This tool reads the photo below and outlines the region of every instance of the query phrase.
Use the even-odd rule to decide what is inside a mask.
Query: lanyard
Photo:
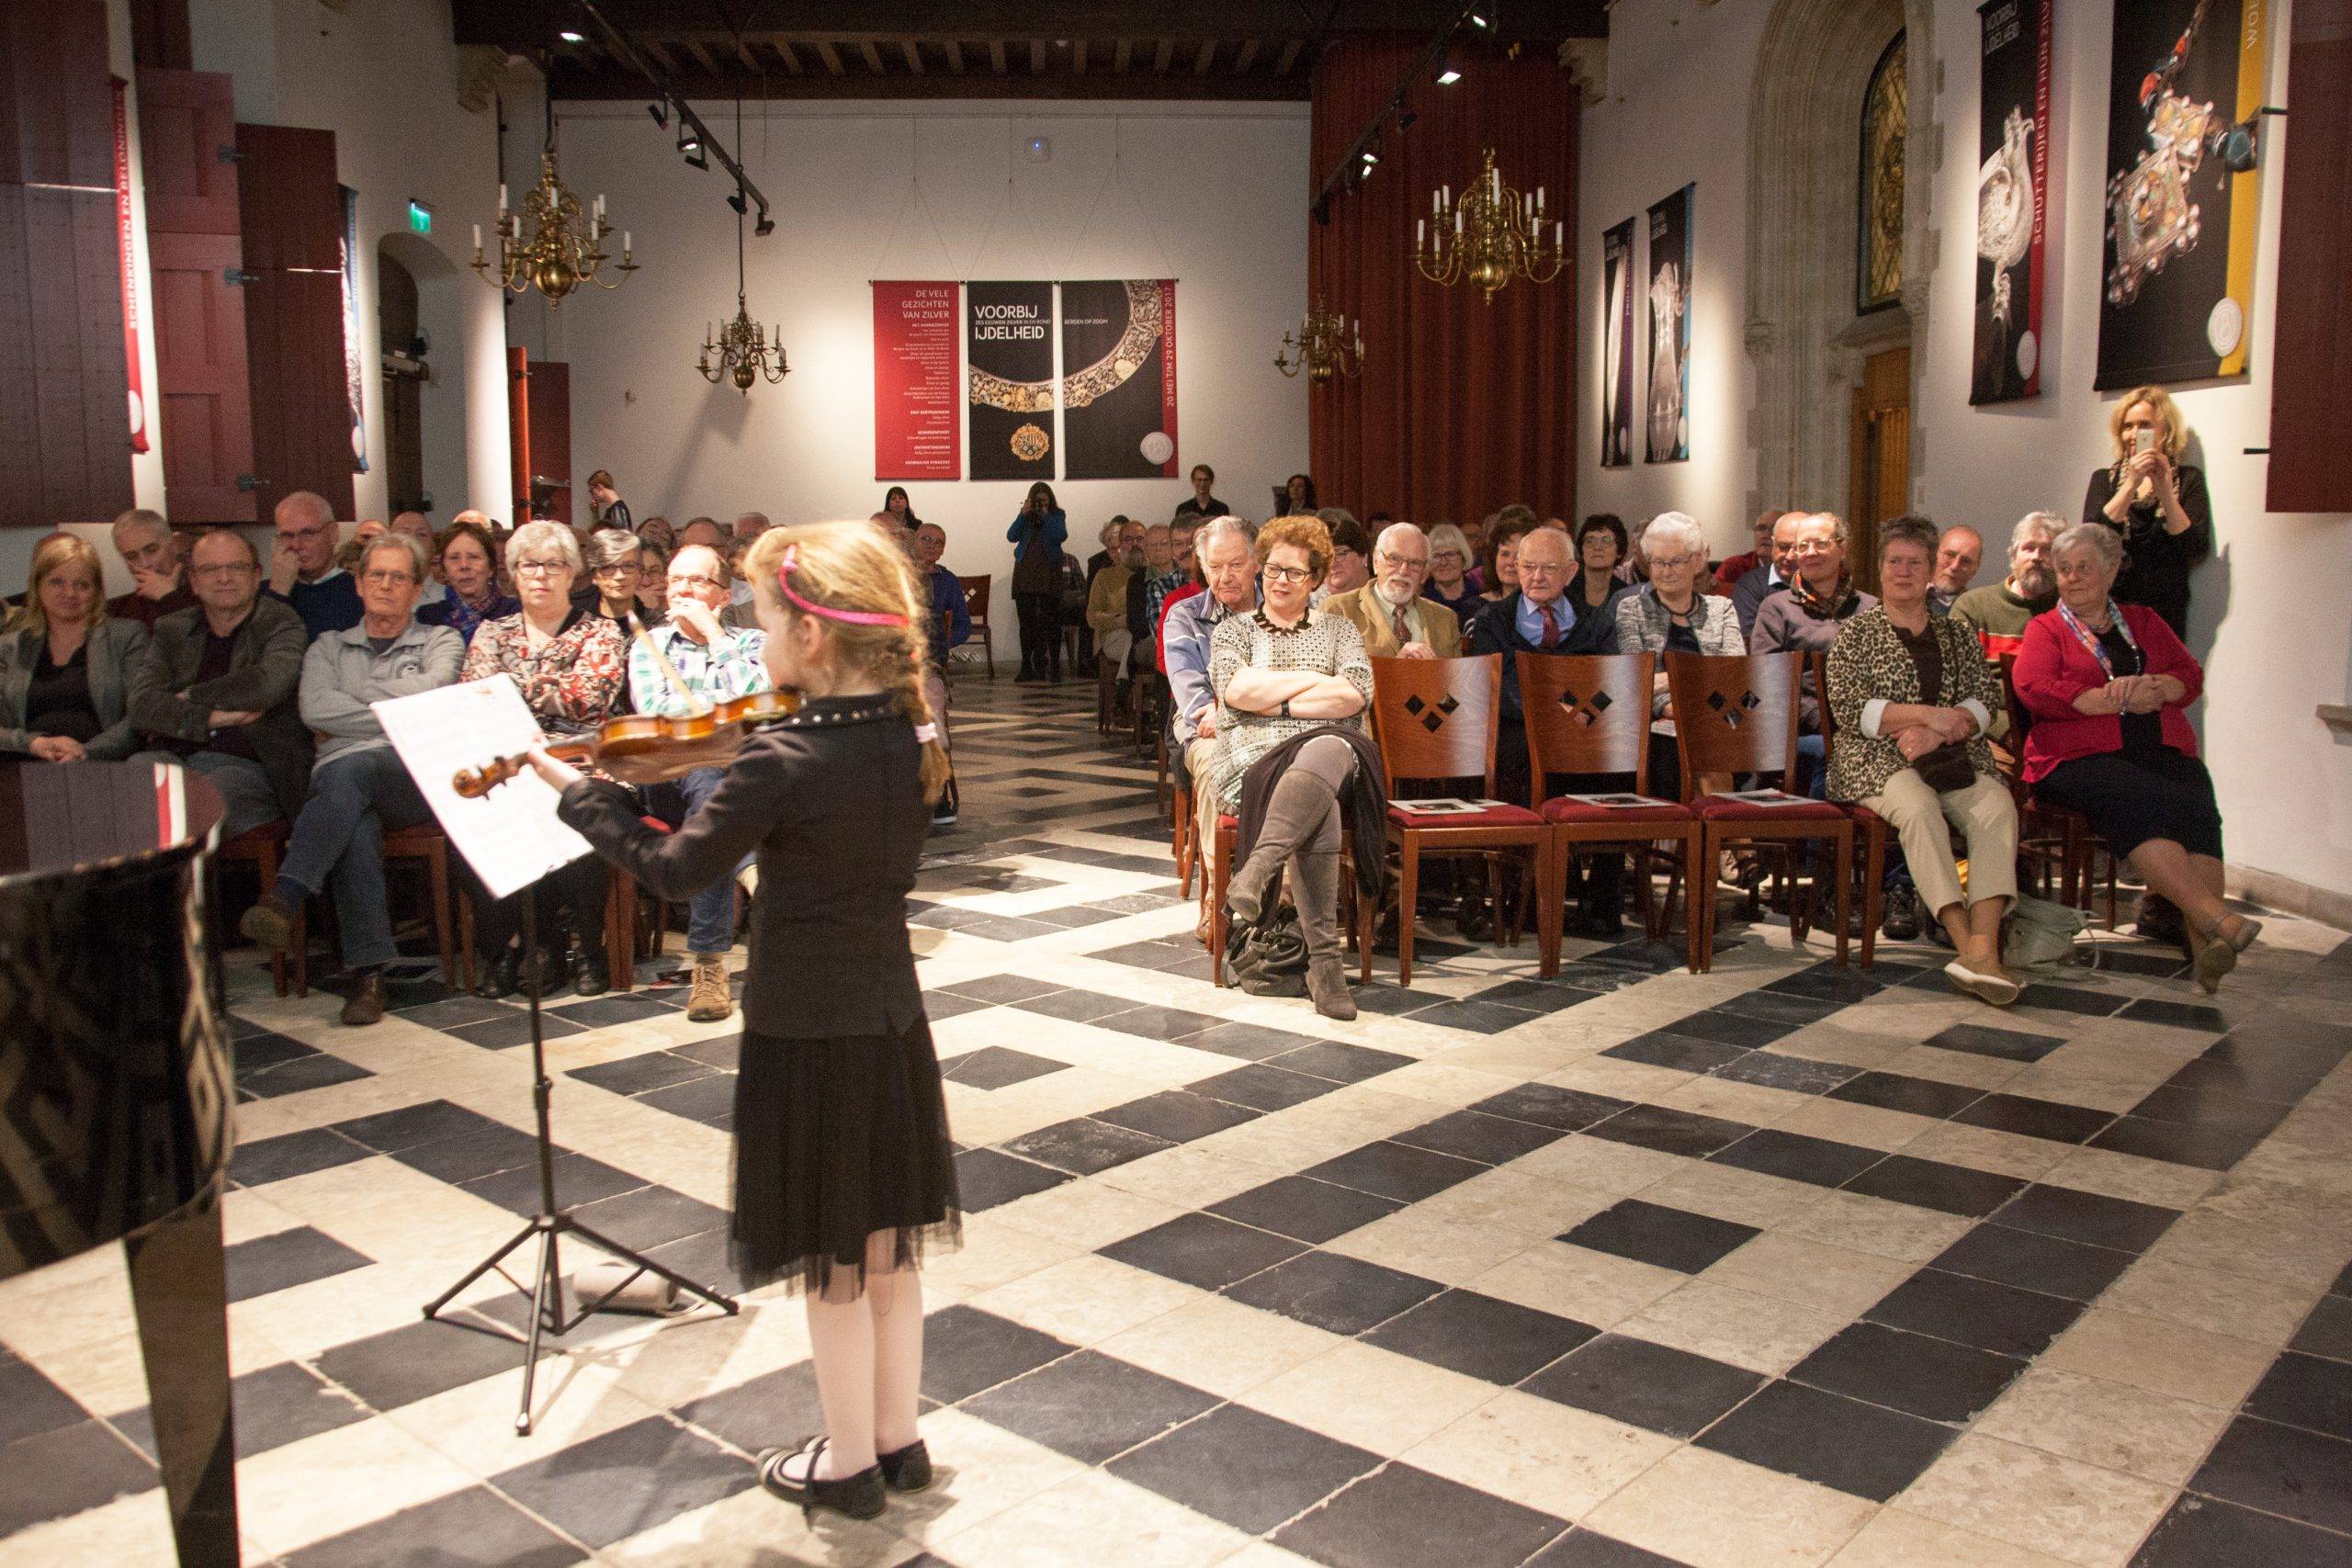
[[[2058,607],[2064,621],[2079,642],[2098,661],[2106,674],[2111,679],[2115,676],[2112,660],[2102,642],[2087,627],[2073,610],[2062,601]],[[2118,605],[2109,599],[2108,612],[2112,625],[2127,644],[2137,653],[2138,644]]]

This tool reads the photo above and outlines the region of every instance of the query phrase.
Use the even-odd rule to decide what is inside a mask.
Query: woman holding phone
[[[2117,604],[2144,605],[2155,611],[2177,636],[2187,636],[2189,574],[2212,550],[2212,531],[2209,494],[2201,468],[2180,462],[2191,434],[2178,410],[2163,388],[2143,385],[2124,394],[2109,417],[2114,456],[2109,465],[2094,471],[2087,489],[2081,520],[2110,526],[2121,536],[2125,558],[2111,592]]]

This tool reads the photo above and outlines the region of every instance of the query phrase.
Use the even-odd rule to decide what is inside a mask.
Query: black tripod
[[[525,1286],[502,1267],[507,1257],[537,1236],[540,1244],[530,1292],[532,1302],[516,1432],[528,1435],[533,1426],[532,1395],[542,1333],[562,1337],[589,1318],[643,1274],[652,1274],[734,1315],[740,1304],[578,1222],[558,1203],[555,1192],[550,1112],[551,1083],[546,1066],[540,1009],[540,979],[536,925],[536,884],[523,892],[520,928],[530,1026],[540,1191],[539,1211],[521,1231],[422,1310],[430,1320],[475,1280],[494,1269],[519,1291]],[[566,1315],[559,1240],[565,1234],[574,1235],[618,1260],[633,1266],[635,1270],[593,1302],[580,1301],[575,1314]]]

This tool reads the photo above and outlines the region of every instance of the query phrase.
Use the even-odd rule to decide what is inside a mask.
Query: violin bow
[[[706,715],[716,710],[707,700],[700,697],[688,687],[657,640],[652,637],[635,612],[631,611],[627,617],[634,636],[642,641],[673,690],[690,710],[698,715]]]

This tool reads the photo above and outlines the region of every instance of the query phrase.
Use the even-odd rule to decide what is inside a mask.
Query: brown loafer
[[[345,1003],[341,1014],[341,1024],[354,1027],[372,1025],[380,1021],[387,1010],[388,998],[381,973],[370,973],[361,978]]]

